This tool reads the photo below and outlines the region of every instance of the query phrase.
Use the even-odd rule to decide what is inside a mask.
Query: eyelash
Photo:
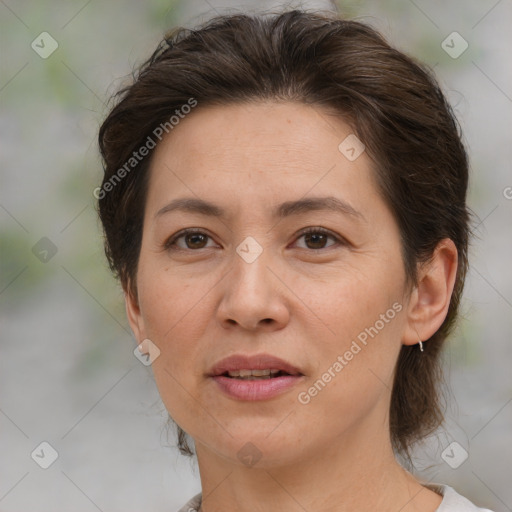
[[[318,252],[322,250],[328,249],[336,245],[341,246],[348,245],[347,241],[340,237],[335,235],[330,231],[324,228],[318,227],[309,227],[301,231],[297,236],[296,240],[308,234],[319,234],[326,235],[332,239],[337,243],[330,246],[318,249],[305,249],[311,251]],[[210,240],[212,237],[203,231],[192,228],[187,228],[170,237],[164,244],[164,249],[169,250],[198,251],[201,249],[193,249],[177,247],[175,245],[176,241],[185,236],[195,234],[199,234],[206,235]]]

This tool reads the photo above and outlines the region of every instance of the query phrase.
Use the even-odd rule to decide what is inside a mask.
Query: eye
[[[301,248],[316,250],[328,248],[334,245],[345,245],[344,241],[329,231],[323,228],[315,227],[311,227],[301,232],[296,240],[303,238],[306,246],[300,247]],[[327,245],[328,239],[334,240],[334,243]]]
[[[207,245],[207,241],[212,238],[202,231],[191,229],[185,229],[172,236],[166,241],[164,247],[168,250],[176,249],[187,250],[187,249],[192,250],[212,247]],[[177,242],[181,241],[181,243]]]
[[[167,250],[197,250],[212,247],[212,245],[208,245],[208,240],[212,241],[210,236],[204,232],[196,229],[185,229],[172,236],[165,242],[164,247]],[[316,250],[325,249],[337,245],[346,245],[343,239],[335,235],[331,232],[323,228],[317,227],[310,227],[301,232],[296,240],[304,239],[305,245],[298,248]],[[327,244],[330,238],[334,242]]]

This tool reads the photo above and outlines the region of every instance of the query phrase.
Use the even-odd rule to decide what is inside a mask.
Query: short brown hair
[[[440,350],[456,319],[468,264],[469,212],[466,205],[468,163],[458,124],[449,105],[432,74],[423,66],[389,45],[379,33],[365,24],[331,15],[295,10],[271,16],[234,14],[215,17],[196,29],[178,28],[166,36],[150,58],[139,68],[131,85],[118,92],[118,100],[99,130],[99,146],[104,162],[103,187],[131,156],[172,113],[194,98],[198,105],[223,105],[261,100],[296,101],[326,108],[346,121],[362,141],[374,163],[375,176],[382,195],[400,228],[404,267],[409,284],[416,283],[417,264],[429,261],[437,244],[444,238],[451,238],[458,250],[458,269],[447,317],[440,328],[425,344],[425,352],[420,352],[417,346],[402,346],[396,366],[390,409],[390,435],[394,451],[410,459],[410,447],[443,424],[444,416],[441,388],[442,378]],[[105,250],[111,269],[120,279],[124,289],[137,296],[136,279],[151,154],[99,197],[98,208],[105,235]],[[184,431],[178,426],[178,447],[185,454],[191,454]]]

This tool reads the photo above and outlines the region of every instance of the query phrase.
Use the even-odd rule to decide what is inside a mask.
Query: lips
[[[215,364],[210,371],[208,375],[212,377],[221,376],[228,376],[228,372],[240,372],[243,374],[242,370],[278,370],[280,374],[298,376],[303,375],[299,369],[290,363],[274,356],[267,354],[258,354],[253,356],[239,355],[234,355],[224,359]],[[271,372],[271,376],[276,372]]]
[[[238,401],[254,401],[269,400],[289,391],[302,382],[305,376],[297,367],[279,358],[266,354],[260,354],[252,356],[235,355],[222,360],[215,364],[208,375],[218,388],[225,396]]]

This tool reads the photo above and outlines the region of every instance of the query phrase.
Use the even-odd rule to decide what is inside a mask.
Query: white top
[[[435,512],[492,512],[491,510],[484,508],[479,508],[467,499],[456,492],[452,487],[441,484],[422,484],[427,487],[443,496],[443,500]],[[198,512],[201,502],[201,492],[186,503],[178,512]]]

